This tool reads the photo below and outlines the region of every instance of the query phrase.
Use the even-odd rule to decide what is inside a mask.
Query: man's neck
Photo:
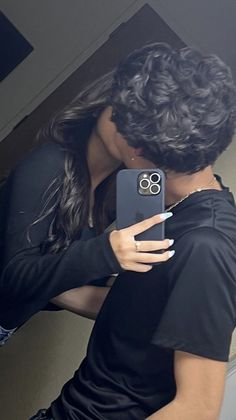
[[[220,185],[217,180],[214,180],[213,167],[209,166],[203,170],[193,174],[189,175],[178,173],[171,172],[167,173],[166,186],[166,206],[171,205],[177,202],[185,197],[192,192],[198,189],[213,189],[220,190],[222,189]]]

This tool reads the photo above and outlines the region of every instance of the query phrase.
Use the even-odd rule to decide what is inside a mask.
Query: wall
[[[236,357],[233,362],[231,364],[227,377],[224,399],[221,412],[220,420],[236,420],[236,406],[235,401],[236,379]]]
[[[186,42],[199,47],[203,50],[219,54],[232,68],[236,78],[236,55],[235,44],[236,28],[235,24],[236,18],[236,2],[233,0],[200,0],[196,1],[192,0],[150,0],[149,3],[162,17],[181,38]]]
[[[236,196],[236,168],[235,164],[236,148],[236,137],[233,142],[230,146],[222,155],[218,160],[215,166],[215,172],[221,175],[222,175],[225,184],[229,186],[231,190],[234,195],[235,198]],[[236,354],[236,329],[234,335],[232,342],[231,353],[232,355]]]
[[[78,367],[85,354],[87,341],[93,324],[93,322],[63,311],[59,313],[42,313],[37,315],[24,325],[10,341],[7,345],[0,349],[0,404],[1,408],[0,415],[1,420],[28,420],[38,409],[46,407],[55,399],[63,385],[67,380],[71,378],[74,372]]]

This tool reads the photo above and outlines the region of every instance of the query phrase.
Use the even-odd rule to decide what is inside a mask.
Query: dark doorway
[[[0,82],[19,64],[33,51],[33,47],[23,36],[0,10]]]

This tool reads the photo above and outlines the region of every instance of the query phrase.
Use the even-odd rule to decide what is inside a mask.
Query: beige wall
[[[31,415],[40,408],[45,407],[56,397],[62,386],[73,374],[79,365],[85,354],[87,341],[90,333],[93,322],[65,312],[58,313],[43,313],[36,316],[27,324],[9,341],[7,345],[0,349],[0,416],[1,420],[28,420]]]

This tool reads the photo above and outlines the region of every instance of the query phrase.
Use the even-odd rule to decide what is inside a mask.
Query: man
[[[50,410],[41,410],[33,419],[78,420],[216,420],[219,415],[223,394],[226,368],[232,332],[235,327],[236,313],[236,212],[233,198],[228,189],[224,187],[219,177],[214,177],[212,166],[217,158],[231,142],[235,128],[236,102],[236,90],[228,67],[218,57],[204,55],[189,48],[176,51],[164,44],[151,44],[132,53],[116,70],[112,87],[110,107],[105,110],[98,125],[98,133],[103,139],[105,123],[120,137],[119,153],[130,157],[130,168],[160,167],[166,173],[166,210],[174,213],[166,222],[166,237],[174,239],[175,256],[145,273],[127,271],[117,278],[98,316],[89,342],[87,355],[72,379],[64,386],[60,395],[51,405]],[[133,243],[132,247],[129,242],[118,263],[125,269],[127,254],[133,252],[145,253],[145,242]],[[112,247],[116,252],[116,238],[120,231],[113,231],[110,236]],[[140,231],[150,227],[154,220],[147,220],[140,223]]]

